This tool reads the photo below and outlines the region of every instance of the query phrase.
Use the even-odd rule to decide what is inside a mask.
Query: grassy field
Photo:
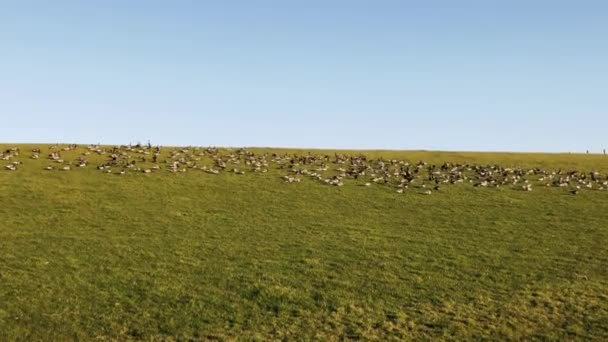
[[[17,171],[0,170],[0,340],[141,339],[316,339],[323,340],[364,339],[400,340],[477,339],[608,340],[608,192],[584,191],[575,197],[558,188],[544,188],[529,192],[455,185],[429,197],[410,192],[399,195],[380,186],[363,187],[348,183],[341,187],[324,186],[308,180],[294,185],[283,182],[277,169],[264,174],[151,173],[105,174],[93,167],[102,157],[91,157],[91,166],[67,172],[42,170],[48,164],[45,145],[40,160],[29,159],[29,152],[17,158],[23,162]],[[366,155],[434,162],[500,163],[506,165],[608,171],[608,157],[590,155],[510,154],[370,151]],[[65,152],[65,159],[76,159],[77,152]]]

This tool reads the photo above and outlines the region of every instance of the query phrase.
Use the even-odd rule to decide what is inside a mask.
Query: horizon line
[[[381,152],[431,152],[454,153],[479,153],[522,154],[553,154],[586,155],[606,155],[608,150],[602,150],[595,152],[593,150],[581,151],[550,151],[528,150],[479,150],[431,148],[417,148],[367,147],[359,147],[347,148],[341,147],[279,146],[257,145],[244,145],[240,146],[234,145],[219,145],[207,144],[203,145],[197,144],[153,144],[150,139],[151,146],[172,147],[211,147],[223,149],[237,149],[241,148],[252,149],[296,150],[333,151]],[[147,145],[147,143],[138,142],[134,143],[133,142],[116,144],[114,143],[108,143],[58,142],[0,142],[0,145],[70,145],[74,144],[79,145],[121,146],[132,145]]]

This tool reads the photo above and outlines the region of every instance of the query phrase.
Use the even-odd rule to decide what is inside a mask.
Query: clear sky
[[[533,151],[600,151],[608,145],[608,1],[511,0],[447,1],[369,0],[249,0],[183,1],[179,0],[45,1],[10,0],[0,2],[0,142],[64,142],[117,144],[151,140],[153,144],[194,145]]]

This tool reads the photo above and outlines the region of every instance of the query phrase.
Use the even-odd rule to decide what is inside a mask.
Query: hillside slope
[[[285,182],[287,171],[271,161],[264,172],[251,172],[243,154],[217,174],[203,171],[213,169],[217,154],[202,155],[195,168],[183,162],[171,173],[172,160],[199,150],[188,149],[172,159],[173,149],[163,148],[156,163],[150,161],[153,153],[119,150],[117,161],[125,151],[123,167],[95,168],[111,161],[111,147],[75,148],[22,145],[4,146],[0,150],[19,147],[19,153],[3,163],[19,162],[15,171],[0,169],[0,340],[61,340],[78,338],[137,339],[180,337],[197,339],[268,338],[364,339],[477,338],[608,340],[608,191],[584,188],[575,196],[568,191],[577,185],[544,187],[531,175],[534,191],[521,191],[519,184],[499,187],[476,187],[468,183],[443,185],[430,196],[423,195],[422,182],[414,182],[402,193],[396,193],[393,180],[385,184],[345,177],[343,186],[330,186],[301,174],[301,182]],[[428,152],[364,152],[370,157],[399,158],[414,163],[500,163],[507,167],[599,171],[598,177],[606,177],[608,157],[575,155],[459,154]],[[285,153],[307,155],[306,151],[251,149],[257,154]],[[62,162],[52,161],[47,155],[57,150]],[[219,155],[235,154],[236,150],[219,150]],[[76,167],[80,157],[87,160],[85,167]],[[133,167],[126,167],[130,159],[137,160]],[[229,172],[235,167],[246,173]],[[70,163],[70,171],[59,171]]]

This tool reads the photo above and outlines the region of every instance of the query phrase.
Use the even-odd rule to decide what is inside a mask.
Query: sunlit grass
[[[608,192],[586,191],[575,197],[556,187],[529,192],[455,185],[427,197],[413,191],[400,195],[379,186],[363,187],[350,183],[342,187],[327,187],[308,180],[298,184],[284,184],[275,170],[266,174],[151,173],[105,174],[91,167],[66,172],[42,170],[49,161],[28,159],[29,153],[22,153],[23,164],[18,171],[0,171],[0,339],[45,340],[88,339],[99,337],[118,340],[180,337],[197,339],[278,338],[335,340],[340,339],[434,339],[442,336],[459,339],[608,339]],[[608,157],[580,155],[442,153],[438,152],[366,152],[370,155],[439,163],[445,161],[507,164],[517,166],[608,171]]]

